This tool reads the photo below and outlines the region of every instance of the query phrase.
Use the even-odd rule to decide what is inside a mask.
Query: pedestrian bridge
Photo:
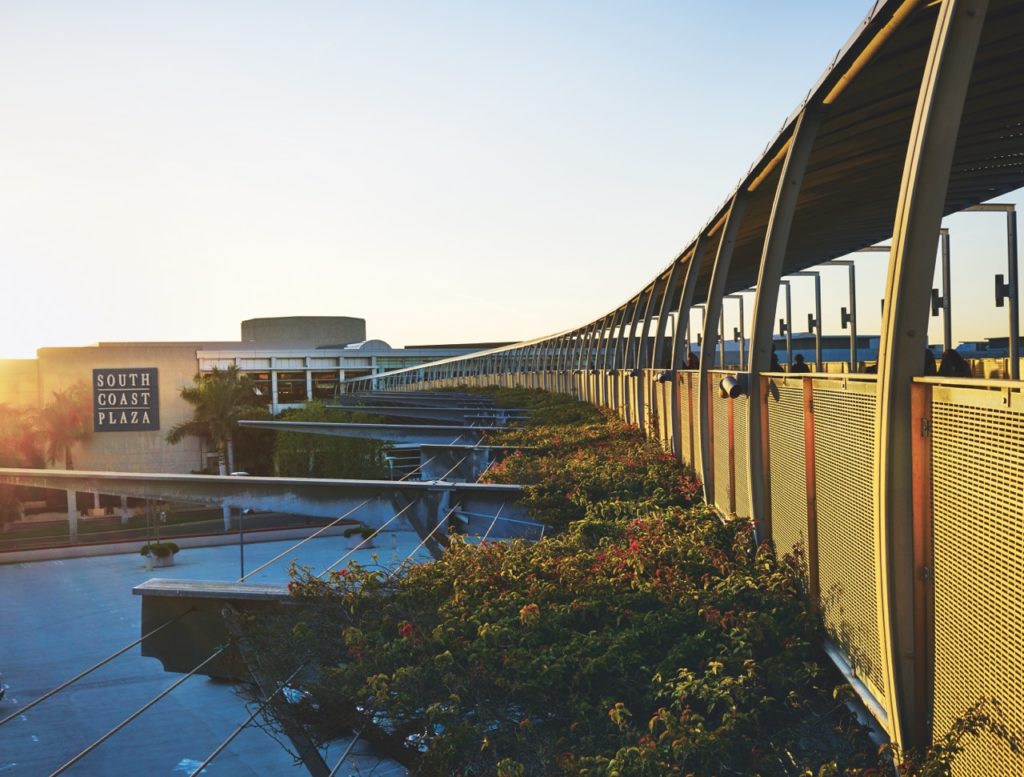
[[[387,409],[389,395],[403,394],[406,417],[432,418],[437,440],[421,424],[418,445],[444,449],[445,470],[435,483],[398,486],[432,505],[419,523],[425,544],[456,508],[494,527],[505,506],[506,494],[445,481],[480,443],[467,428],[454,435],[451,418],[477,427],[499,417],[496,411],[460,403],[454,410],[407,399],[414,392],[463,386],[522,386],[567,393],[613,410],[659,440],[701,476],[707,501],[725,516],[749,520],[780,555],[798,548],[812,607],[821,612],[829,637],[826,648],[889,736],[903,746],[926,745],[982,696],[999,700],[1010,732],[1024,732],[1024,403],[1021,393],[1015,205],[998,200],[1024,186],[1024,4],[1010,0],[880,0],[730,195],[672,261],[614,309],[570,329],[502,348],[346,382],[342,401]],[[958,304],[1007,308],[1007,357],[933,375],[925,358],[930,314],[943,315],[945,348],[952,346],[951,250],[944,217],[967,212],[1006,238],[1006,270],[994,276],[995,299],[964,299]],[[394,484],[281,482],[175,478],[173,483],[142,475],[144,482],[120,483],[135,494],[188,496],[190,488],[222,503],[252,504],[254,498],[318,504],[368,499]],[[790,293],[827,273],[848,273],[849,295],[842,318],[850,343],[848,359],[824,358],[820,292],[807,329],[817,342],[809,373],[784,370],[774,360],[777,313],[788,365],[793,359]],[[887,254],[878,354],[865,355],[857,331],[858,253]],[[957,759],[957,775],[1024,775],[1022,757],[986,734]],[[0,472],[0,482],[43,484],[54,474]],[[118,476],[87,473],[82,483],[95,490]],[[354,425],[334,425],[317,433],[363,435]],[[942,288],[931,288],[941,252]],[[727,317],[737,321],[728,350]],[[57,486],[79,487],[75,472]],[[395,439],[411,433],[396,426],[388,431]]]
[[[1024,59],[1019,52],[1024,15],[1020,2],[880,2],[731,194],[673,261],[612,311],[562,332],[507,347],[349,382],[348,390],[409,391],[469,385],[525,386],[567,393],[610,408],[658,438],[701,475],[707,500],[724,515],[748,518],[781,554],[800,547],[813,606],[820,609],[830,637],[828,648],[889,736],[903,744],[925,744],[982,696],[997,698],[1013,731],[1024,732],[1024,403],[1021,396],[1015,207],[992,201],[1024,185]],[[941,312],[950,348],[949,242],[942,218],[961,212],[977,213],[991,229],[1006,230],[1007,270],[994,278],[996,305],[1007,306],[1009,357],[973,367],[978,377],[931,376],[924,359],[930,315]],[[773,365],[777,309],[783,308],[781,345],[793,337],[787,299],[797,277],[848,271],[850,300],[842,318],[851,340],[849,359],[826,364],[821,355],[821,302],[807,324],[819,343],[810,374],[793,374]],[[888,253],[878,357],[862,359],[856,329],[856,254],[862,250]],[[985,737],[958,761],[957,774],[1022,775],[1024,761]],[[726,301],[741,305],[732,357],[726,355]],[[931,289],[941,243],[944,288]],[[744,297],[754,306],[748,335],[742,331]],[[973,298],[960,305],[994,304]]]

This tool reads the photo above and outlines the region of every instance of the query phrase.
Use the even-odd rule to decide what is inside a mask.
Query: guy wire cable
[[[196,777],[247,727],[294,678],[306,664],[302,663],[286,680],[281,682],[273,692],[258,706],[256,710],[225,739],[219,744],[209,756],[190,773],[189,777]]]
[[[49,777],[56,777],[64,772],[138,717],[144,712],[189,679],[208,663],[225,651],[225,646],[221,646],[199,664],[172,684],[125,719],[53,772]]]
[[[137,640],[124,647],[75,676],[0,720],[0,726],[16,718],[37,705],[67,688],[139,644],[148,638],[195,610],[193,608],[189,608],[141,637]]]
[[[237,582],[243,582],[250,577],[266,568],[272,564],[339,523],[375,499],[381,497],[371,497],[328,524],[322,527],[308,536],[242,577]],[[401,483],[417,471],[430,463],[437,456],[434,456],[421,464],[415,469],[397,481]]]
[[[285,550],[244,576],[239,578],[238,582],[243,582],[248,578],[272,564],[321,534],[328,529],[331,528],[363,507],[370,502],[380,497],[370,497],[348,511],[342,515]]]
[[[321,578],[334,569],[382,532],[387,526],[420,501],[420,496],[404,507],[385,522],[357,545],[337,560],[320,572],[316,577]]]
[[[480,541],[481,544],[485,542],[493,529],[498,520],[501,513],[505,505],[504,501],[499,507],[492,521],[484,535]]]
[[[426,543],[447,521],[451,516],[458,509],[459,505],[455,504],[441,519],[438,523],[428,534],[398,566],[388,575],[388,580],[400,571]]]
[[[328,777],[334,777],[337,775],[338,771],[352,751],[355,745],[361,736],[365,727],[365,723],[364,726],[357,732],[352,740],[348,745],[338,761],[329,773]]]

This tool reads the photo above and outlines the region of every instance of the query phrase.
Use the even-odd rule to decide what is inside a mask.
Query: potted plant
[[[178,545],[172,542],[161,542],[157,541],[144,544],[139,554],[147,558],[147,565],[162,567],[173,566],[175,555],[180,549]]]
[[[343,532],[343,536],[348,540],[348,546],[351,550],[357,547],[365,548],[369,548],[373,547],[373,542],[370,538],[373,534],[373,530],[364,525],[360,524],[346,528]]]

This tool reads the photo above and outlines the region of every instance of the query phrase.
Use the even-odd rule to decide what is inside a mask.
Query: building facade
[[[257,318],[242,323],[242,338],[238,341],[141,342],[99,343],[91,346],[40,348],[35,359],[0,360],[0,403],[28,410],[44,407],[55,393],[84,383],[92,400],[93,434],[74,451],[75,467],[80,470],[181,473],[207,470],[214,454],[200,439],[188,438],[174,446],[166,443],[167,430],[192,418],[192,407],[179,396],[182,388],[192,384],[196,375],[234,366],[250,377],[271,413],[302,406],[308,401],[333,399],[344,380],[473,352],[492,344],[429,345],[395,349],[382,340],[365,339],[365,320],[346,317]]]

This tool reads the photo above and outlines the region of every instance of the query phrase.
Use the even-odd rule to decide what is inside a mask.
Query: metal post
[[[817,372],[824,372],[822,362],[823,358],[822,353],[822,332],[821,289],[820,276],[817,271],[799,271],[788,274],[791,276],[812,277],[814,281],[815,291],[815,312],[813,317],[809,316],[809,331],[815,331],[815,363]]]
[[[725,330],[724,309],[721,309],[719,317],[719,325],[718,350],[719,354],[718,361],[718,365],[719,369],[725,369],[726,364],[725,341]]]
[[[781,284],[785,290],[785,336],[787,356],[787,362],[790,367],[793,360],[792,337],[792,318],[791,295],[791,287],[790,282],[782,279]]]
[[[936,237],[940,229],[965,99],[988,6],[987,0],[947,0],[938,6],[935,26],[910,133],[895,216],[882,324],[875,419],[876,437],[874,486],[879,605],[878,610],[888,734],[899,747],[924,747],[930,742],[928,688],[918,681],[918,663],[930,656],[930,645],[918,644],[915,626],[915,583],[924,572],[916,553],[913,519],[914,472],[911,451],[915,430],[912,423],[912,388],[915,378],[923,374],[931,287],[936,257]]]
[[[1007,212],[1008,265],[1009,307],[1010,329],[1009,338],[1010,350],[1009,358],[1010,379],[1019,380],[1020,376],[1019,321],[1017,223],[1015,210],[1011,207]]]
[[[944,351],[952,350],[951,301],[950,237],[948,229],[942,228],[940,232],[943,294],[942,298],[943,316],[943,337]]]
[[[745,313],[744,298],[741,292],[736,294],[725,295],[724,299],[732,299],[738,301],[739,311],[739,325],[735,333],[738,338],[739,345],[738,366],[740,371],[744,371],[746,362],[745,353]]]
[[[855,266],[853,260],[833,260],[822,263],[826,265],[847,266],[848,270],[849,290],[849,310],[841,308],[841,327],[845,329],[849,327],[850,333],[850,343],[849,372],[853,373],[857,371],[858,362],[857,345],[856,287]]]
[[[703,333],[706,317],[706,312],[704,302],[691,306],[691,313],[695,310],[699,312],[701,316],[700,331],[697,332],[696,341],[698,360],[702,343]],[[685,340],[687,361],[691,352],[692,344],[690,336],[690,326],[692,322],[688,317],[685,330],[686,334]]]
[[[1018,254],[1016,216],[1015,205],[1006,203],[987,203],[964,208],[964,212],[1005,212],[1007,216],[1007,239],[1008,253],[1007,280],[1004,285],[1002,275],[996,275],[996,306],[1001,307],[1005,298],[1009,300],[1009,345],[1008,360],[1011,379],[1018,380],[1020,363],[1019,346]]]

